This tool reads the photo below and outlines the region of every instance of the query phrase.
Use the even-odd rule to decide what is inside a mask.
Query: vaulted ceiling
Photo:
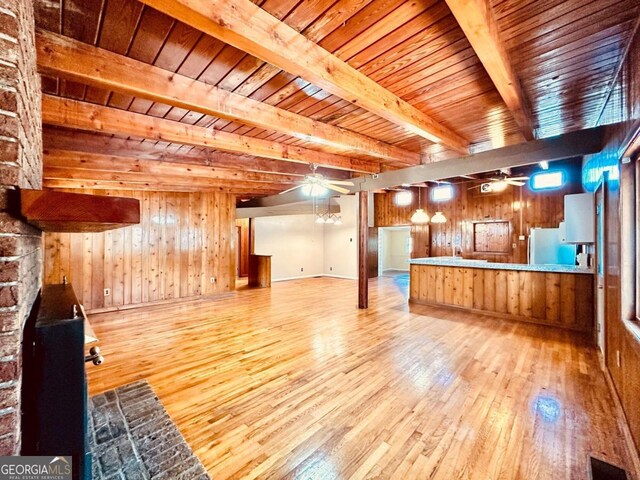
[[[639,21],[640,3],[636,0],[341,0],[191,1],[188,8],[179,0],[36,0],[39,58],[44,94],[45,187],[231,191],[243,197],[273,194],[291,187],[315,162],[323,167],[322,173],[335,179],[455,157],[466,151],[481,151],[594,126],[603,108],[625,50]]]

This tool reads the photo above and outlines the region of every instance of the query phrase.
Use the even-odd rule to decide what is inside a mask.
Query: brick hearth
[[[204,480],[210,478],[201,463],[189,447],[151,388],[146,382],[141,381],[118,388],[93,397],[90,402],[90,416],[89,429],[92,446],[94,480],[164,480]]]

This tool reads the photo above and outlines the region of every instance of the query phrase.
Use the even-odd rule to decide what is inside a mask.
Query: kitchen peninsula
[[[592,271],[568,265],[535,265],[508,263],[497,263],[448,257],[433,257],[410,259],[410,303],[457,308],[494,316],[587,332],[592,332],[594,327],[594,280]]]

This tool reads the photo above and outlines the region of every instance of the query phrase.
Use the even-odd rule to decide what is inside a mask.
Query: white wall
[[[297,215],[255,218],[255,254],[272,255],[272,281],[323,275],[357,279],[357,196],[340,196],[337,200],[340,205],[342,225],[330,225],[316,224],[314,215]]]
[[[340,206],[341,212],[342,225],[324,225],[324,274],[328,276],[336,276],[357,279],[358,271],[357,217],[358,207],[357,197],[354,195],[349,196],[340,196],[337,200]]]
[[[324,251],[323,225],[316,224],[314,215],[292,215],[288,216],[262,217],[255,219],[255,226],[254,249],[256,254],[272,255],[272,281],[322,275]]]
[[[381,228],[381,253],[379,261],[381,262],[380,270],[386,270],[390,269],[399,270],[409,270],[409,263],[408,265],[409,254],[407,251],[407,240],[410,236],[410,229]]]

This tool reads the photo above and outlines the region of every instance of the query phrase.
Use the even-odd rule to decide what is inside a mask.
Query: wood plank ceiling
[[[190,109],[157,102],[158,96],[143,96],[97,87],[95,83],[59,78],[48,68],[43,76],[43,91],[51,95],[185,124],[182,130],[209,131],[209,136],[233,134],[242,143],[261,141],[260,146],[277,146],[278,155],[252,155],[242,150],[219,151],[213,144],[140,133],[142,128],[126,130],[124,118],[118,128],[104,129],[96,119],[72,124],[86,133],[69,130],[67,105],[72,105],[75,112],[92,107],[48,99],[60,112],[45,112],[45,187],[145,188],[171,189],[172,180],[179,189],[234,191],[243,197],[271,194],[286,189],[310,168],[303,164],[317,161],[328,167],[321,172],[333,178],[345,178],[351,170],[357,174],[457,156],[459,152],[428,139],[151,8],[135,0],[35,0],[38,27],[185,77],[340,129],[346,139],[368,148],[346,150],[328,141],[294,134],[299,130],[258,126],[258,122],[241,122],[208,113],[211,109]],[[489,63],[450,10],[459,18],[459,1],[447,0],[265,0],[257,5],[395,95],[469,143],[473,152],[521,142],[530,137],[516,108],[529,113],[534,136],[540,138],[594,126],[639,14],[639,0],[490,0],[496,36],[502,44],[501,64]],[[510,100],[495,78],[503,67],[520,81],[521,89]],[[198,180],[189,185],[190,170],[186,165],[216,168],[217,174],[209,176],[205,167],[192,174]],[[115,116],[108,110],[100,110],[102,116]],[[169,165],[153,166],[154,161]]]

